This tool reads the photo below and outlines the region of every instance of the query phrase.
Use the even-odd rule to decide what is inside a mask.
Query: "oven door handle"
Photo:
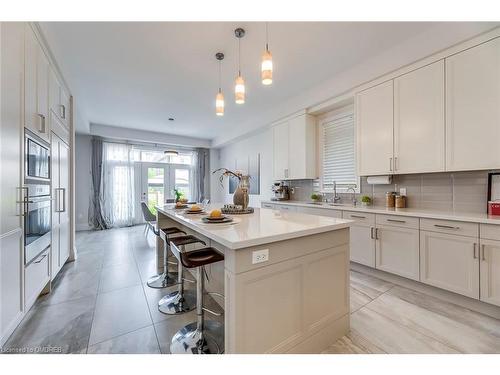
[[[56,192],[55,196],[57,197],[56,202],[56,207],[55,212],[59,212],[59,213],[67,211],[66,210],[66,204],[65,200],[66,194],[66,189],[64,188],[56,188],[55,191]],[[62,202],[62,210],[61,207],[61,200]],[[62,200],[61,197],[61,191],[62,193]]]
[[[19,192],[20,190],[19,200],[16,201],[17,204],[21,204],[19,211],[20,213],[15,216],[24,217],[27,215],[27,203],[28,187],[18,187]]]

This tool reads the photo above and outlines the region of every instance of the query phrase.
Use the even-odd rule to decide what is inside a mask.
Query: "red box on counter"
[[[491,215],[500,215],[500,202],[496,201],[489,201],[488,204],[488,214]]]

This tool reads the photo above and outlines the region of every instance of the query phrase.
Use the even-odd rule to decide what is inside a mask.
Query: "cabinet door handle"
[[[378,232],[379,234],[379,228],[375,228],[375,239],[378,240],[379,238]]]
[[[37,114],[40,119],[40,123],[39,132],[41,133],[45,133],[46,131],[46,127],[45,116],[42,114]]]
[[[457,230],[461,228],[459,227],[457,227],[445,225],[434,224],[435,227],[445,229],[450,229]]]
[[[61,188],[62,194],[63,194],[62,201],[62,207],[63,207],[61,211],[61,212],[65,212],[66,210],[66,204],[65,200],[66,202],[65,196],[66,198],[66,190],[65,188]]]
[[[476,249],[477,245],[475,242],[473,245],[473,258],[476,259],[477,259]]]
[[[406,223],[406,221],[402,220],[391,219],[387,219],[387,221],[391,222],[402,223]]]
[[[482,260],[482,261],[486,261],[485,252],[485,244],[481,244],[481,248],[482,256],[481,254]]]
[[[374,228],[372,227],[370,227],[370,235],[371,239],[375,239],[374,236]]]
[[[48,253],[45,253],[41,258],[36,261],[32,262],[35,264],[41,263],[43,260],[44,259],[47,257]]]
[[[389,164],[390,166],[390,170],[392,173],[393,170],[393,166],[392,168],[393,162],[392,164],[393,158],[391,157],[389,158],[390,162]]]
[[[60,108],[61,108],[61,112],[60,114],[62,119],[66,119],[66,110],[64,105],[61,105]]]
[[[15,216],[21,217],[25,217],[27,213],[27,209],[28,199],[28,187],[19,187],[17,188],[20,192],[19,200],[16,201],[16,203],[21,205],[19,211],[20,213]]]
[[[356,218],[365,219],[366,217],[365,216],[357,215],[350,215],[351,217]]]
[[[394,171],[397,171],[397,163],[398,157],[394,157]]]

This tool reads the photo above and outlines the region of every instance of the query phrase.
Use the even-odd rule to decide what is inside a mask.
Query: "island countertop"
[[[184,209],[176,209],[172,203],[156,207],[160,213],[213,240],[233,250],[301,237],[332,231],[349,227],[353,221],[349,220],[298,213],[278,212],[271,210],[256,208],[254,214],[236,215],[229,215],[235,220],[229,224],[209,224],[203,223],[201,218],[207,214],[187,214]],[[222,207],[222,203],[209,204],[206,211]]]

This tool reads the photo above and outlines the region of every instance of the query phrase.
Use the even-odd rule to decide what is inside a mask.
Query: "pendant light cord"
[[[241,76],[241,38],[238,38],[238,76]]]
[[[265,27],[266,31],[266,51],[269,51],[269,46],[268,48],[269,43],[267,42],[269,42],[268,35],[268,22],[266,22],[266,29]]]
[[[221,60],[219,60],[219,93],[221,93]]]

